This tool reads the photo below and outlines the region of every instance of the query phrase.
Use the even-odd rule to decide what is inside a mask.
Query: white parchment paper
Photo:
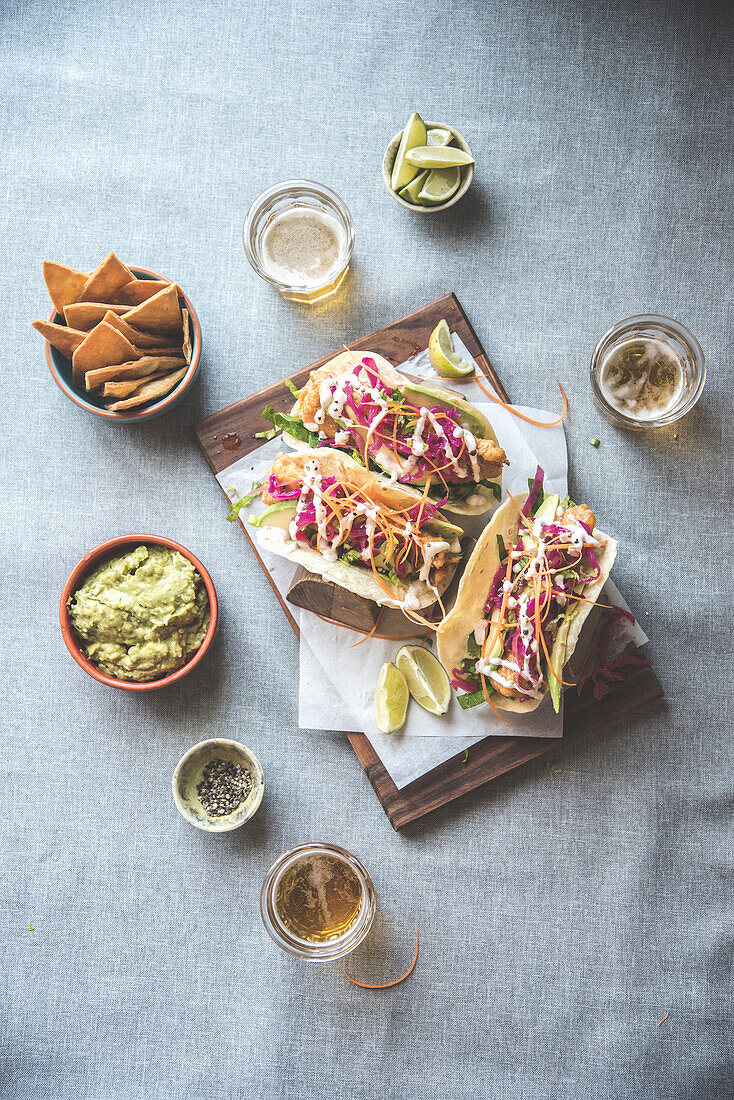
[[[440,718],[429,714],[415,704],[409,707],[407,722],[402,732],[387,737],[377,730],[374,717],[374,693],[379,670],[384,661],[393,660],[402,642],[373,638],[357,646],[361,636],[341,627],[334,626],[292,605],[288,605],[300,628],[299,726],[322,731],[364,731],[399,789],[488,735],[548,737],[562,737],[563,715],[554,713],[549,697],[529,716],[512,715],[512,727],[500,721],[486,706],[463,711],[453,698],[448,713]],[[545,471],[545,487],[562,495],[567,492],[567,451],[562,427],[542,428],[516,419],[503,407],[490,402],[474,382],[452,384],[488,416],[510,461],[503,476],[504,488],[514,494],[525,491],[539,463]],[[218,475],[218,482],[239,496],[248,492],[253,482],[261,481],[282,445],[279,436],[248,456],[237,461]],[[293,576],[293,563],[258,549],[276,587],[284,598]],[[439,381],[425,353],[401,365],[409,373]],[[392,613],[384,632],[410,634],[413,628],[397,613]],[[478,535],[488,520],[488,516],[458,518],[469,534]],[[628,608],[612,582],[604,592],[609,601]],[[555,419],[548,411],[516,406],[535,419]],[[468,359],[472,359],[462,341],[454,334],[454,347]],[[637,625],[630,636],[639,645],[648,639]],[[240,514],[246,524],[248,514],[261,511],[259,500]]]

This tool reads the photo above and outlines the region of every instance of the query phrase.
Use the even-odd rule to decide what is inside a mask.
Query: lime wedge
[[[420,173],[405,187],[398,192],[399,196],[409,203],[418,204],[418,197],[419,193],[426,183],[431,173],[427,170]]]
[[[418,113],[413,113],[410,118],[403,132],[393,166],[391,177],[391,186],[394,191],[399,191],[409,183],[417,173],[417,168],[406,162],[406,152],[417,146],[424,146],[427,139],[425,124]]]
[[[429,206],[441,205],[449,200],[455,194],[459,187],[461,179],[461,170],[458,167],[434,170],[429,172],[425,181],[417,196],[420,203]],[[411,183],[411,187],[415,185]]]
[[[416,645],[404,645],[398,652],[396,659],[397,668],[404,676],[410,694],[420,706],[432,714],[441,715],[447,712],[451,699],[451,690],[448,677],[443,667],[434,655],[424,648]]]
[[[431,364],[440,376],[450,378],[457,378],[466,377],[474,372],[474,365],[461,358],[454,350],[451,336],[446,320],[441,320],[432,333],[429,342],[429,356]]]
[[[409,164],[419,169],[436,169],[469,165],[474,163],[474,157],[460,149],[452,147],[433,147],[424,144],[410,147],[405,154],[405,158]]]
[[[385,662],[379,673],[376,692],[376,714],[378,730],[385,734],[390,734],[401,729],[405,722],[409,698],[406,680],[402,672],[392,662]]]
[[[426,144],[430,147],[441,146],[448,146],[451,142],[452,138],[452,134],[450,130],[442,128],[433,128],[428,131]]]

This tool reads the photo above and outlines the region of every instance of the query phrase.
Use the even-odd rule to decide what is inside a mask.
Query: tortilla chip
[[[51,261],[43,261],[43,277],[53,303],[58,312],[63,312],[64,307],[76,301],[84,288],[88,278],[86,274],[68,266]]]
[[[187,364],[190,364],[192,356],[192,346],[190,338],[189,313],[187,309],[182,309],[183,335],[182,350]]]
[[[178,289],[175,284],[171,284],[143,303],[126,314],[126,321],[135,327],[148,332],[156,333],[178,331],[182,329],[182,319],[178,296]]]
[[[134,395],[126,399],[106,404],[106,408],[111,411],[119,411],[141,405],[147,402],[164,396],[171,391],[187,372],[187,366],[164,376],[145,383]]]
[[[108,324],[101,322],[87,334],[84,340],[75,351],[73,355],[73,380],[75,385],[82,385],[85,373],[91,370],[119,364],[140,358],[141,354],[122,334]]]
[[[182,351],[178,346],[173,344],[173,337],[169,335],[155,335],[142,332],[127,323],[125,319],[108,310],[103,320],[116,328],[136,347],[140,350],[155,350],[157,354],[168,355],[179,355]]]
[[[135,378],[119,381],[110,381],[105,383],[103,388],[102,395],[103,398],[123,398],[134,395],[141,386],[154,379],[169,373],[165,371],[151,373],[140,378]]]
[[[87,331],[105,319],[105,315],[109,312],[122,314],[128,311],[131,307],[122,305],[99,303],[84,302],[82,303],[72,303],[64,308],[64,316],[68,325],[81,330]]]
[[[174,370],[186,365],[183,357],[143,357],[137,360],[90,370],[86,373],[86,390],[92,390],[110,381],[120,381],[135,378],[141,379],[146,375],[157,372]]]
[[[96,302],[105,302],[110,300],[118,290],[134,278],[132,272],[111,252],[102,262],[96,270],[90,274],[78,298],[79,301]]]
[[[114,297],[116,302],[131,306],[136,306],[141,304],[170,284],[163,281],[153,280],[142,280],[134,279],[115,293]]]
[[[43,321],[33,321],[33,326],[49,343],[66,357],[70,359],[76,349],[86,337],[87,333],[72,328]]]

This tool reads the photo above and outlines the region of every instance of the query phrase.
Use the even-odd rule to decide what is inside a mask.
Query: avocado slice
[[[454,524],[434,517],[425,523],[425,529],[432,534],[438,535],[443,539],[449,541],[462,537],[464,533],[462,528]]]
[[[572,616],[570,612],[564,619],[559,628],[550,656],[550,665],[556,675],[549,671],[548,675],[549,691],[553,704],[555,712],[558,713],[559,709],[562,685],[559,681],[565,664],[567,641]]]
[[[545,497],[540,507],[533,518],[538,519],[546,523],[550,523],[555,519],[555,515],[559,502],[559,494],[551,494]]]
[[[258,518],[257,526],[272,526],[287,530],[291,521],[296,513],[296,508],[295,501],[276,501],[264,510]]]
[[[426,398],[430,399],[431,405],[442,405],[447,408],[454,406],[458,409],[460,422],[463,427],[468,429],[479,438],[485,438],[487,425],[485,420],[479,412],[474,410],[461,399],[451,400],[437,393],[429,387],[420,386],[410,382],[403,387],[404,396],[414,404],[426,405]]]

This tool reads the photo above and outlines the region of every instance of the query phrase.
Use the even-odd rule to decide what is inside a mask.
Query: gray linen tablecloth
[[[732,855],[731,560],[731,41],[728,5],[540,0],[266,3],[5,0],[0,12],[1,225],[3,565],[2,1036],[0,1095],[5,1100],[107,1100],[112,1098],[497,1097],[515,1100],[723,1100],[732,1096]],[[559,754],[560,774],[534,765],[394,835],[345,738],[297,730],[298,646],[239,530],[226,525],[222,498],[188,430],[193,421],[452,288],[458,295],[514,398],[555,408],[557,375],[567,387],[572,493],[590,501],[621,544],[615,577],[642,621],[667,699]],[[80,411],[53,384],[30,320],[48,313],[40,261],[49,257],[89,270],[110,250],[179,280],[197,307],[205,339],[201,382],[169,417],[133,428],[108,423]],[[67,656],[57,626],[58,595],[73,563],[104,538],[133,530],[170,535],[186,544],[210,567],[222,601],[222,627],[211,656],[176,689],[133,698],[95,684]],[[260,925],[257,893],[266,868],[285,847],[318,837],[347,845],[366,861],[381,903],[377,934],[351,965],[365,980],[401,972],[418,925],[423,951],[412,979],[381,994],[349,986],[337,966],[312,967],[279,953]],[[596,339],[616,319],[640,310],[672,314],[696,332],[709,358],[709,380],[700,406],[675,430],[637,436],[609,428],[592,407],[587,364]],[[344,195],[358,227],[353,269],[345,295],[312,310],[283,302],[245,264],[240,229],[249,202],[265,185],[297,175],[323,180]],[[267,776],[266,802],[249,828],[215,839],[188,827],[171,804],[170,773],[187,746],[214,733],[243,740],[259,755]],[[414,216],[389,200],[379,173],[383,148],[413,109],[457,126],[476,152],[477,179],[466,201],[446,215]]]

